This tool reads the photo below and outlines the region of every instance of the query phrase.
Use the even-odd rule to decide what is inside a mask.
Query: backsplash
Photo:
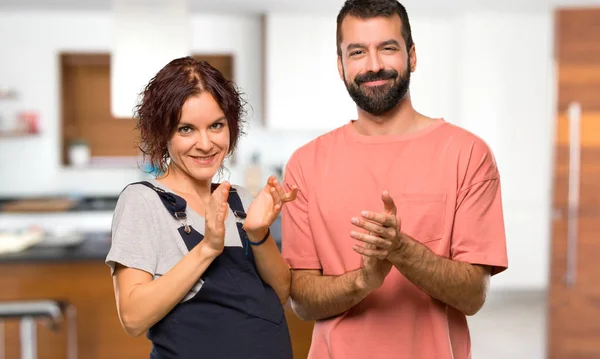
[[[130,166],[117,168],[105,167],[85,167],[81,168],[65,167],[59,167],[46,163],[44,167],[26,161],[19,163],[17,167],[15,163],[17,155],[35,151],[34,141],[45,141],[43,134],[41,138],[31,139],[27,141],[11,141],[0,144],[0,152],[9,151],[15,156],[0,156],[0,164],[4,160],[11,162],[18,170],[5,174],[0,165],[0,198],[64,195],[77,196],[111,196],[118,195],[123,188],[129,183],[150,177],[134,164]],[[323,131],[272,131],[260,128],[247,128],[245,136],[240,139],[235,158],[235,165],[228,160],[226,164],[227,169],[218,180],[226,179],[235,184],[246,185],[245,173],[253,155],[258,155],[262,184],[272,174],[280,175],[288,159],[296,149],[323,133]],[[35,157],[32,152],[30,157]]]

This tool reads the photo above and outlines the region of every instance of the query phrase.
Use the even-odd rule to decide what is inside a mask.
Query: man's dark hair
[[[402,36],[406,45],[407,51],[410,51],[413,44],[411,29],[407,12],[404,6],[395,0],[346,0],[337,17],[337,52],[339,57],[342,54],[341,49],[342,35],[341,26],[344,19],[348,16],[356,17],[362,19],[369,19],[377,17],[385,17],[390,18],[396,14],[400,17],[402,25]]]

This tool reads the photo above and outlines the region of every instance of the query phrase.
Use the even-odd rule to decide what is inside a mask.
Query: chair
[[[51,330],[58,330],[60,322],[67,321],[67,359],[77,359],[77,341],[76,312],[75,307],[68,303],[63,301],[49,300],[25,300],[21,301],[10,301],[0,302],[0,359],[4,359],[5,354],[4,345],[5,342],[3,330],[3,322],[7,320],[16,319],[20,321],[20,331],[21,359],[37,359],[37,327],[36,325],[38,320],[46,320]]]

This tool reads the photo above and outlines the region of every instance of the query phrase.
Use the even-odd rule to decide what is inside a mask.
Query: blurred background
[[[251,107],[245,136],[222,178],[255,189],[272,173],[280,176],[292,151],[318,135],[342,125],[356,116],[356,109],[339,77],[336,69],[335,18],[343,0],[135,0],[0,0],[0,289],[0,320],[0,359],[31,358],[133,358],[147,357],[150,346],[145,338],[129,338],[121,328],[116,313],[109,270],[103,263],[109,245],[111,216],[119,193],[128,183],[148,178],[148,168],[137,151],[132,109],[143,85],[171,59],[187,54],[207,60],[242,88]],[[411,96],[417,111],[462,126],[483,138],[494,150],[501,174],[510,269],[493,279],[488,301],[480,313],[470,318],[474,359],[519,358],[600,358],[600,286],[598,282],[600,250],[600,1],[554,0],[502,1],[480,0],[403,0],[409,12],[418,59],[417,71],[412,75]],[[287,310],[296,358],[305,358],[313,324],[300,321]],[[39,306],[3,308],[2,302],[25,301]]]

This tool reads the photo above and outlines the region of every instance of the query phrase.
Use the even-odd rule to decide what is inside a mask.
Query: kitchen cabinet
[[[117,359],[148,358],[152,344],[143,336],[135,338],[128,336],[121,326],[116,309],[112,282],[109,268],[103,263],[109,248],[109,233],[89,235],[79,246],[70,248],[55,247],[31,248],[23,252],[0,256],[0,301],[53,299],[67,301],[75,307],[76,311],[78,358],[93,359]],[[67,328],[61,326],[54,332],[41,322],[37,326],[37,350],[39,358],[50,359],[67,359]],[[288,304],[285,309],[286,316],[291,335],[295,358],[306,358],[311,340],[313,323],[302,321],[294,314]],[[2,359],[18,359],[20,354],[19,331],[18,321],[8,321],[4,323],[5,345],[5,355]]]
[[[555,155],[553,170],[553,206],[552,237],[548,299],[548,359],[600,358],[600,320],[600,291],[598,283],[600,244],[600,101],[598,94],[600,81],[600,9],[562,9],[556,12],[556,38],[558,102],[555,126],[556,133],[554,145]]]

